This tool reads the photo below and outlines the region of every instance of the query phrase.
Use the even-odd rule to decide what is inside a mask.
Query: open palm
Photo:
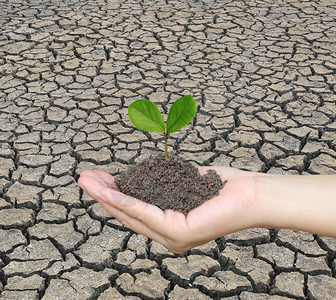
[[[196,246],[206,243],[211,240],[226,234],[249,228],[254,227],[254,219],[255,215],[253,211],[255,195],[254,180],[255,173],[242,171],[233,168],[221,167],[199,167],[199,170],[202,175],[209,169],[214,169],[223,179],[228,181],[218,195],[214,197],[188,213],[187,217],[182,213],[170,210],[164,211],[157,207],[121,193],[118,189],[114,182],[114,177],[107,173],[103,172],[95,172],[87,170],[81,173],[78,183],[88,194],[102,205],[107,212],[120,221],[123,225],[160,243],[174,253],[182,253]]]

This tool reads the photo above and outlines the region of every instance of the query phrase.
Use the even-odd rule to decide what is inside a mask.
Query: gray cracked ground
[[[0,0],[0,269],[0,299],[224,299],[333,299],[336,292],[336,239],[288,230],[252,229],[229,235],[192,250],[185,256],[175,256],[160,245],[125,229],[78,189],[76,182],[80,171],[85,169],[104,170],[116,175],[129,164],[140,161],[158,149],[164,149],[161,136],[135,131],[127,117],[127,105],[138,98],[149,98],[159,104],[164,112],[181,95],[191,93],[198,102],[198,116],[187,129],[171,136],[169,148],[190,162],[201,164],[227,165],[248,170],[287,174],[336,174],[336,30],[336,6],[334,0],[238,1],[185,1],[98,1],[56,0],[50,1]]]

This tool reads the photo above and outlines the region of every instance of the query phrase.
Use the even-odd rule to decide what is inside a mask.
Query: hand
[[[236,169],[224,167],[198,167],[202,176],[209,169],[214,169],[223,179],[228,181],[218,195],[188,213],[187,217],[182,213],[170,210],[163,211],[157,207],[121,193],[114,182],[114,177],[104,172],[95,172],[87,170],[82,172],[78,181],[79,185],[94,199],[100,203],[104,208],[108,212],[125,226],[162,244],[169,250],[175,253],[182,253],[196,246],[206,243],[211,240],[222,236],[226,234],[253,227],[257,225],[255,221],[258,214],[256,207],[256,195],[254,179],[256,173],[241,171]]]

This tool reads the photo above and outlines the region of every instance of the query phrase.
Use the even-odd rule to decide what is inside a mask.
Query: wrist
[[[279,207],[284,205],[280,203],[283,198],[279,193],[278,188],[278,180],[280,179],[279,175],[268,174],[264,174],[261,177],[259,174],[254,177],[255,183],[255,188],[256,218],[256,227],[267,228],[274,229],[283,227],[280,221],[280,215],[281,211]]]
[[[336,191],[335,176],[329,175],[278,175],[264,174],[267,176],[256,176],[255,180],[256,184],[256,201],[259,212],[257,219],[257,226],[265,228],[275,228],[294,229],[330,236],[335,236],[336,232],[336,226],[334,222],[335,217],[336,203],[335,195]]]

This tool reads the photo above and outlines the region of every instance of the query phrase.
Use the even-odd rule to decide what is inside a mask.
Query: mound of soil
[[[182,212],[186,215],[192,209],[200,205],[209,199],[217,195],[225,183],[215,171],[210,170],[202,176],[199,173],[197,168],[188,162],[183,162],[177,155],[170,155],[166,160],[162,154],[149,158],[138,164],[130,167],[124,172],[115,177],[115,181],[121,192],[141,200],[145,202],[153,204],[159,207],[163,210],[170,209]]]

